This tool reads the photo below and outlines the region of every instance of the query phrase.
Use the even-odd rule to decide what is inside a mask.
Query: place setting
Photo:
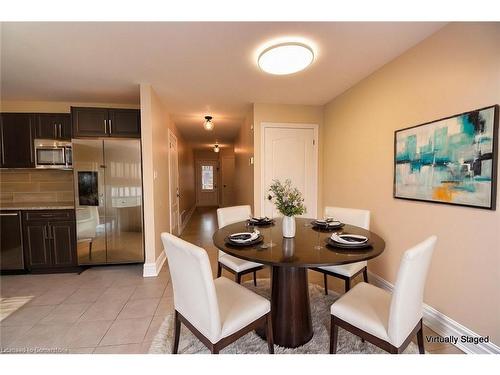
[[[253,246],[259,244],[263,241],[263,237],[259,230],[256,229],[252,232],[242,232],[234,233],[230,235],[225,238],[224,242],[228,245],[236,247],[246,247]]]
[[[262,217],[250,217],[247,221],[247,225],[250,226],[260,226],[264,227],[274,225],[274,219],[272,219],[266,216]]]
[[[316,219],[310,222],[311,225],[313,230],[325,232],[333,231],[338,229],[344,227],[345,224],[340,221],[335,219],[331,217],[327,217],[323,219]]]
[[[343,249],[356,250],[362,250],[367,249],[372,247],[372,244],[369,238],[365,236],[357,234],[350,234],[334,232],[330,237],[326,238],[326,242],[327,246]]]

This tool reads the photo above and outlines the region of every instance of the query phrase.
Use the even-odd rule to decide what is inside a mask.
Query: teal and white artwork
[[[428,123],[401,130],[395,131],[395,151],[394,196],[399,198],[495,209],[497,156],[498,118],[498,105],[464,113]]]

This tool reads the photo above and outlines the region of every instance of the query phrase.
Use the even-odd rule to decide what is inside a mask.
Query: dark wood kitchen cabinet
[[[41,113],[36,115],[36,138],[48,139],[61,140],[70,140],[72,136],[72,132],[71,115],[63,113]]]
[[[1,168],[32,168],[35,166],[34,159],[34,146],[33,142],[35,135],[35,115],[31,113],[1,113],[0,118]]]
[[[23,222],[24,248],[28,270],[38,270],[42,269],[48,271],[55,269],[69,268],[77,266],[76,250],[76,230],[74,210],[37,210],[35,211],[23,211]]]
[[[140,111],[136,109],[115,109],[99,108],[77,107],[71,107],[73,134],[74,138],[83,137],[117,137],[140,138]]]

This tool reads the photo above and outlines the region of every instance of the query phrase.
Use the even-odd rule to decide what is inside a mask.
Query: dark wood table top
[[[374,233],[355,226],[347,225],[335,231],[347,234],[358,234],[367,236],[372,246],[365,249],[343,249],[327,246],[325,241],[334,231],[321,231],[314,229],[310,224],[313,219],[303,218],[296,218],[296,237],[289,239],[282,237],[282,221],[279,217],[272,226],[256,227],[263,236],[263,242],[253,246],[239,247],[230,245],[225,243],[226,237],[233,233],[251,231],[254,227],[248,226],[246,221],[235,223],[217,230],[213,236],[213,241],[216,247],[226,253],[242,259],[273,266],[306,267],[312,267],[347,264],[371,259],[380,255],[385,250],[385,243],[383,239]],[[271,247],[265,245],[270,242],[270,238],[275,245]]]

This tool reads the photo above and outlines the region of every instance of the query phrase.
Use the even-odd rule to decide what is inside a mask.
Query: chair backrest
[[[217,209],[217,213],[218,227],[221,228],[228,225],[241,221],[243,221],[249,218],[251,214],[251,207],[248,205],[239,205],[241,206],[236,206],[221,208]]]
[[[431,237],[407,250],[403,255],[400,265],[392,297],[389,316],[388,329],[388,333],[391,343],[396,346],[400,346],[408,336],[422,317],[423,298],[425,283],[430,263],[437,239],[436,235]]]
[[[251,207],[248,205],[242,205],[238,206],[234,206],[222,208],[217,209],[217,213],[218,227],[219,229],[225,226],[241,221],[245,220],[249,218],[251,214]],[[219,258],[225,254],[225,253],[219,250],[218,255]]]
[[[169,233],[162,233],[161,237],[168,262],[173,288],[175,309],[180,313],[197,329],[205,336],[213,342],[217,340],[220,335],[221,329],[220,315],[215,287],[213,280],[209,259],[205,250],[181,239]]]
[[[370,211],[366,210],[348,208],[336,207],[327,206],[325,209],[325,216],[331,217],[344,223],[360,227],[364,229],[369,230],[370,224]]]

